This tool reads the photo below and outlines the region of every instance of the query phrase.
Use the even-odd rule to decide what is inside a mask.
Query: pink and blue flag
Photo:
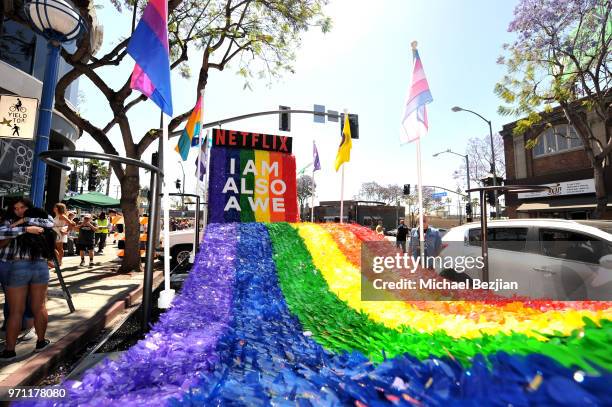
[[[169,116],[173,114],[170,74],[170,66],[167,17],[168,13],[167,0],[150,0],[128,44],[127,52],[136,62],[131,78],[130,87],[141,92],[159,106],[161,110]]]
[[[319,170],[321,170],[321,167],[320,160],[316,144],[313,139],[313,172]]]
[[[408,98],[406,104],[404,116],[402,121],[403,131],[400,136],[400,143],[403,144],[417,140],[426,135],[428,130],[428,122],[427,117],[426,104],[432,102],[433,100],[419,55],[416,40],[412,45],[414,65],[411,85]]]

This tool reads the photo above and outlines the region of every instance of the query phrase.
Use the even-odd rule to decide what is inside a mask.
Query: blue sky
[[[516,1],[499,1],[389,0],[374,2],[362,0],[331,0],[325,12],[333,18],[333,29],[328,35],[314,29],[305,34],[295,62],[296,73],[268,86],[266,81],[253,81],[253,90],[243,90],[243,80],[235,74],[235,66],[220,72],[211,70],[204,106],[205,122],[251,112],[274,109],[281,105],[310,110],[315,102],[334,110],[348,110],[359,115],[360,139],[354,140],[351,163],[347,165],[345,197],[351,197],[363,182],[375,180],[380,183],[416,184],[416,150],[414,145],[399,146],[400,121],[412,71],[411,41],[416,40],[434,100],[428,107],[430,133],[422,142],[424,184],[456,188],[458,182],[451,176],[461,163],[461,157],[448,155],[432,158],[433,153],[449,148],[463,154],[469,137],[481,137],[488,134],[487,124],[471,114],[450,112],[451,107],[457,105],[474,110],[491,120],[495,132],[514,118],[498,116],[496,111],[500,102],[493,92],[494,84],[504,75],[504,68],[495,64],[503,43],[513,40],[507,29]],[[294,150],[299,170],[312,160],[312,139],[316,139],[324,171],[317,172],[319,200],[339,199],[340,175],[334,171],[333,164],[340,136],[339,123],[314,124],[311,116],[293,115],[290,135],[294,138]],[[110,5],[97,12],[106,29],[102,52],[112,47],[119,38],[129,34],[130,15],[120,15]],[[108,108],[90,83],[82,79],[80,88],[85,97],[82,113],[97,124],[109,119]],[[152,102],[145,102],[129,113],[134,134],[141,134],[158,123],[159,111]],[[181,112],[193,106],[196,78],[185,80],[175,75],[173,79],[173,96],[175,112]],[[228,124],[224,128],[278,134],[278,117],[270,116]],[[128,57],[121,67],[106,70],[102,75],[117,87],[123,82],[134,65]],[[194,164],[196,148],[184,166],[187,177],[186,191],[195,190]],[[169,179],[182,178],[178,154],[170,160]],[[85,134],[77,144],[79,149],[99,150],[90,137]],[[195,53],[189,57],[193,73],[199,69],[199,55]],[[116,146],[122,144],[117,130],[110,135]],[[154,149],[150,148],[144,157],[148,161]],[[148,185],[144,175],[140,183]],[[114,180],[110,195],[115,194]]]

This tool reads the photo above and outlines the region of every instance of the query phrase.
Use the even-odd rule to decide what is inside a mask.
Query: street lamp
[[[81,33],[87,29],[85,22],[73,5],[64,0],[32,0],[24,3],[24,10],[33,30],[48,39],[48,54],[43,83],[38,123],[38,128],[33,159],[32,172],[31,198],[35,206],[41,207],[43,203],[46,168],[45,162],[40,159],[39,154],[48,150],[55,91],[58,73],[60,50],[61,43],[69,42],[78,38]]]
[[[471,113],[477,116],[487,123],[489,127],[491,148],[492,159],[491,168],[491,172],[493,176],[493,186],[497,186],[497,177],[495,163],[496,162],[495,155],[493,140],[492,131],[492,125],[490,120],[488,120],[478,113],[471,110],[462,108],[458,106],[455,106],[450,109],[454,112],[459,112],[463,111]],[[494,192],[496,212],[496,216],[499,217],[500,215],[500,207],[499,203],[497,189]]]
[[[467,190],[471,190],[470,181],[470,174],[469,157],[466,153],[465,155],[451,151],[452,150],[448,149],[444,151],[443,151],[433,154],[433,157],[436,157],[444,153],[448,153],[456,155],[465,158],[466,163],[467,179]],[[471,214],[469,217],[467,213],[466,214],[466,221],[471,223],[472,219]],[[472,193],[468,192],[468,201],[471,207],[471,194]]]

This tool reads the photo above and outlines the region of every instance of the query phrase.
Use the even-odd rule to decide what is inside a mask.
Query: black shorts
[[[77,250],[81,251],[86,251],[93,250],[95,245],[94,245],[93,241],[92,243],[77,243]]]

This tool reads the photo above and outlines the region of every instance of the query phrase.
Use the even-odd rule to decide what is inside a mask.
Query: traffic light
[[[358,115],[356,114],[349,114],[349,122],[351,134],[351,138],[354,139],[358,139],[359,137],[359,132]],[[342,113],[340,118],[341,126],[341,135],[344,127],[344,113]]]
[[[181,189],[181,180],[179,179],[178,178],[175,182],[176,189],[180,191]]]
[[[69,175],[69,191],[77,192],[78,190],[78,176],[77,172],[73,171],[71,171]]]
[[[410,195],[410,184],[404,184],[403,189],[403,195],[407,196]]]
[[[94,165],[90,163],[89,165],[88,182],[88,191],[95,191],[97,187],[98,175],[98,168]]]
[[[471,202],[467,202],[465,206],[465,211],[467,216],[471,216],[472,214],[472,206]]]
[[[280,113],[279,116],[279,130],[282,131],[290,131],[291,121],[290,113]],[[279,111],[291,110],[291,108],[287,106],[279,106]]]

